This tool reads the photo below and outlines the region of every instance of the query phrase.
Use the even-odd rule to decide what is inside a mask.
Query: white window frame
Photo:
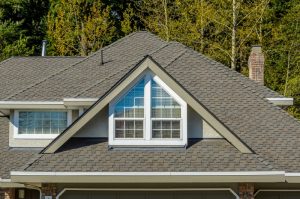
[[[14,138],[17,139],[52,139],[56,138],[59,134],[60,133],[54,134],[19,134],[19,112],[27,111],[30,112],[67,112],[67,126],[69,126],[72,122],[72,110],[57,110],[35,109],[27,109],[21,110],[14,110],[13,124],[14,132]]]
[[[143,138],[115,138],[115,124],[114,111],[115,107],[118,102],[138,81],[133,82],[126,91],[119,94],[109,105],[109,145],[112,146],[150,146],[148,147],[155,146],[167,147],[170,146],[187,146],[187,103],[168,86],[157,76],[149,72],[141,77],[145,79],[144,100],[144,134]],[[168,93],[181,107],[181,118],[177,119],[181,121],[180,124],[180,138],[152,138],[152,129],[151,106],[151,83],[152,79]],[[173,120],[175,118],[168,118],[169,120]]]

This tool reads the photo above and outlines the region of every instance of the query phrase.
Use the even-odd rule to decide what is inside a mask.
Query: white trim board
[[[275,105],[284,106],[289,106],[294,104],[294,99],[292,98],[288,98],[285,97],[281,98],[265,98]]]
[[[284,175],[286,176],[286,181],[289,183],[300,183],[300,173],[292,173],[288,172]]]
[[[237,172],[31,172],[15,171],[11,171],[11,177],[13,181],[17,182],[40,183],[75,183],[73,182],[82,183],[205,183],[228,182],[285,182],[285,171],[271,171]]]
[[[121,82],[118,84],[110,91],[104,96],[100,99],[77,120],[59,136],[48,145],[42,153],[54,153],[58,149],[79,130],[89,121],[100,111],[108,104],[121,92],[128,87],[128,85],[136,79],[146,70],[150,70],[156,75],[185,101],[209,124],[215,128],[218,132],[234,146],[243,153],[252,153],[251,149],[244,143],[213,115],[201,104],[194,98],[183,88],[156,63],[149,57],[145,57],[131,72],[131,73],[120,80]]]
[[[170,192],[192,191],[228,191],[232,194],[233,194],[236,199],[239,199],[239,197],[236,192],[235,192],[230,188],[64,188],[61,192],[60,191],[56,197],[56,199],[60,199],[61,196],[67,191],[78,191],[76,190],[83,191],[122,191],[124,192],[129,191],[133,191],[137,192],[142,191],[149,191],[153,192],[157,191]]]
[[[29,108],[36,109],[65,109],[67,108],[78,109],[78,107],[88,107],[94,104],[98,99],[99,98],[64,98],[63,101],[0,101],[0,110],[3,109],[31,109]]]

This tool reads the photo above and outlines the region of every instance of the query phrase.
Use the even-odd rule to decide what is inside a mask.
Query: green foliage
[[[40,43],[45,34],[43,22],[43,18],[48,10],[48,6],[47,1],[37,0],[7,0],[5,1],[0,1],[0,60],[3,60],[11,56],[21,55],[24,56],[28,55],[32,55],[39,52],[40,47]]]
[[[102,1],[80,0],[62,0],[60,1],[52,0],[51,7],[48,17],[48,27],[47,34],[53,49],[52,54],[61,55],[81,55],[85,56],[94,51],[111,42],[115,36],[115,31],[114,22],[111,16],[111,10],[110,6],[105,6]]]

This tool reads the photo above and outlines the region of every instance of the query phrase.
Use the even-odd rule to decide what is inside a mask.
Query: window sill
[[[156,140],[158,139],[152,140],[137,140],[119,139],[117,140],[109,140],[109,146],[115,146],[122,147],[120,146],[127,147],[137,146],[150,147],[158,147],[156,146],[163,147],[167,147],[182,146],[186,146],[187,142],[186,140],[180,139],[173,140],[169,139],[162,139]]]
[[[44,139],[52,139],[56,138],[59,134],[53,134],[49,135],[41,134],[31,134],[29,135],[16,135],[15,134],[14,139],[34,139],[38,140],[41,139],[39,140]]]

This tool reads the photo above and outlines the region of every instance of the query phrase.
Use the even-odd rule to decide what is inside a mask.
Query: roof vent
[[[259,45],[254,45],[256,46],[252,46],[251,52],[248,60],[249,74],[249,78],[253,80],[262,84],[264,84],[264,55],[262,52],[262,47]]]
[[[43,40],[42,43],[42,56],[46,56],[46,50],[47,40]]]

